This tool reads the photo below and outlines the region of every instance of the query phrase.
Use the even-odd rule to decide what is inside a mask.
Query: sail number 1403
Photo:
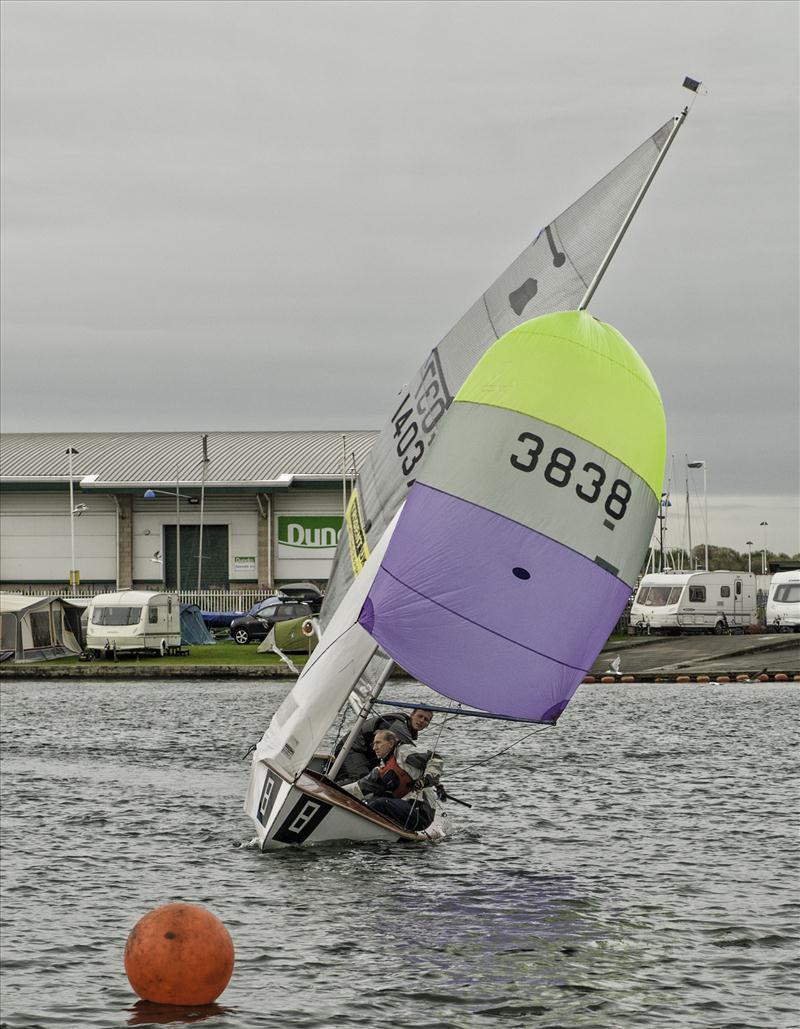
[[[518,442],[529,445],[523,453],[511,453],[510,458],[511,465],[518,470],[532,473],[537,467],[541,469],[545,480],[554,487],[565,488],[570,486],[578,459],[574,453],[565,447],[558,446],[545,455],[545,442],[540,436],[526,431],[519,435]],[[632,493],[631,485],[621,479],[615,479],[608,490],[604,491],[607,476],[605,470],[597,463],[590,461],[583,464],[576,476],[581,478],[574,484],[574,492],[584,502],[592,504],[597,502],[605,492],[604,509],[606,514],[617,522],[624,518]]]
[[[436,349],[434,349],[422,370],[413,396],[407,392],[392,418],[393,432],[397,456],[404,476],[412,476],[416,466],[434,439],[436,426],[452,400],[446,385]],[[408,482],[409,487],[413,479]]]

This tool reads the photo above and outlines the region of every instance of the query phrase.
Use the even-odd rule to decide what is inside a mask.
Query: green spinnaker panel
[[[586,311],[571,311],[542,316],[512,329],[483,357],[456,396],[456,401],[491,405],[527,414],[559,427],[591,443],[618,459],[646,482],[657,498],[661,494],[666,454],[666,428],[662,400],[650,372],[632,346],[614,328],[597,320]]]

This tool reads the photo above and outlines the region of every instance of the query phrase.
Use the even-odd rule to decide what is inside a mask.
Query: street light
[[[76,510],[74,503],[73,484],[73,457],[78,455],[78,451],[74,448],[70,447],[65,452],[68,457],[69,471],[69,493],[70,515],[70,529],[71,557],[69,579],[71,587],[71,592],[74,596],[77,591],[77,581],[79,574],[75,566],[74,518],[76,514]],[[81,505],[82,509],[86,509],[84,505]],[[77,513],[82,513],[82,510]]]
[[[149,500],[156,499],[156,495],[159,494],[170,496],[174,496],[176,500],[176,592],[180,595],[181,587],[181,564],[180,541],[180,500],[185,499],[190,503],[199,503],[198,499],[194,497],[188,497],[184,494],[180,494],[179,483],[179,472],[176,468],[176,490],[172,491],[148,488],[144,493],[144,499]]]
[[[768,521],[763,521],[759,523],[763,530],[763,540],[762,563],[762,574],[766,575],[768,571],[767,556],[767,533]]]
[[[748,549],[748,573],[751,574],[752,572],[752,565],[751,556],[752,558],[751,549],[754,541],[749,540],[745,542]]]
[[[688,468],[703,468],[704,498],[704,532],[705,536],[704,551],[705,572],[709,571],[708,558],[708,513],[707,490],[707,471],[705,459],[688,462]]]

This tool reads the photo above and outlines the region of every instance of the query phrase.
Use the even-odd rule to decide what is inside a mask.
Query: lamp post
[[[708,511],[707,488],[707,469],[705,459],[688,462],[688,468],[703,468],[704,500],[704,534],[705,538],[704,545],[704,563],[706,573],[709,569],[708,560]]]
[[[766,575],[768,571],[767,554],[767,533],[768,521],[763,521],[759,523],[763,530],[763,540],[762,563],[762,574]]]
[[[155,499],[157,494],[169,496],[174,496],[176,501],[176,592],[180,595],[181,587],[181,563],[180,540],[180,500],[185,499],[190,503],[200,503],[196,497],[188,497],[180,493],[180,487],[179,472],[176,468],[176,490],[172,491],[148,488],[144,494],[144,499],[150,500]]]
[[[74,518],[75,514],[73,486],[73,457],[78,455],[78,451],[74,448],[70,447],[65,452],[68,457],[69,471],[69,491],[71,555],[69,579],[71,587],[71,593],[74,595],[77,591],[77,570],[75,566]]]
[[[749,540],[745,542],[748,549],[748,573],[751,574],[752,572],[752,554],[751,549],[754,541]]]
[[[203,535],[204,511],[204,497],[206,472],[207,466],[210,460],[208,456],[207,433],[202,436],[202,464],[201,483],[200,506],[199,542],[198,553],[197,591],[199,595],[202,588]]]

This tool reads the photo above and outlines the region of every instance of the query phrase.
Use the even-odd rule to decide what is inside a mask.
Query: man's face
[[[385,758],[392,750],[393,744],[393,740],[383,732],[377,732],[374,737],[373,742],[373,749],[377,757],[381,759]]]
[[[432,712],[420,709],[417,709],[412,712],[410,719],[411,725],[415,732],[419,732],[427,728],[433,717]]]

